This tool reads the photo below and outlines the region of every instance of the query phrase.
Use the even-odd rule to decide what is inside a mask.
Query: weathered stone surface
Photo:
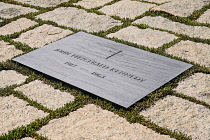
[[[199,17],[196,21],[198,22],[205,23],[209,23],[210,25],[210,9],[209,9],[205,12],[204,13],[204,14]]]
[[[83,108],[81,108],[74,112],[71,112],[68,116],[61,118],[52,120],[46,125],[41,128],[38,132],[40,134],[47,137],[52,140],[56,140],[60,139],[64,140],[75,139],[118,139],[122,140],[135,139],[146,139],[155,140],[159,139],[164,140],[171,139],[169,136],[161,135],[151,130],[140,124],[134,123],[136,124],[131,124],[128,122],[123,118],[118,116],[113,113],[95,106],[95,105],[91,104],[87,105]]]
[[[41,81],[39,81],[37,80],[30,83],[19,87],[14,90],[24,92],[22,93],[31,99],[35,101],[36,101],[44,106],[49,107],[47,108],[52,109],[54,110],[61,107],[65,104],[73,101],[74,99],[74,98],[71,94],[66,92],[62,92],[59,90],[57,90],[50,86],[45,84]]]
[[[175,56],[181,57],[197,63],[201,65],[206,65],[204,66],[210,67],[210,45],[201,43],[197,43],[190,41],[182,41],[167,49],[166,48],[166,52]]]
[[[122,29],[115,33],[112,33],[106,36],[111,37],[113,37],[124,40],[131,42],[136,43],[139,45],[143,45],[148,47],[151,48],[157,48],[162,46],[163,44],[168,43],[173,40],[178,38],[174,35],[170,34],[166,32],[162,32],[157,30],[153,30],[148,28],[149,29],[140,29],[134,26],[129,26],[129,27]]]
[[[209,118],[210,114],[210,110],[205,107],[183,99],[181,98],[176,97],[172,96],[168,96],[163,99],[156,102],[155,105],[150,108],[146,110],[141,112],[140,114],[144,116],[148,119],[150,119],[154,122],[163,127],[167,127],[167,128],[175,131],[179,131],[190,136],[194,139],[205,140],[209,140],[210,134],[210,120]]]
[[[57,24],[78,29],[85,30],[89,32],[97,32],[107,30],[115,26],[123,24],[119,21],[115,20],[108,16],[104,15],[98,15],[94,13],[88,13],[84,10],[75,8],[74,7],[70,7],[64,8],[66,7],[62,7],[54,10],[37,16],[37,18],[40,18],[44,20],[48,20],[56,22]]]
[[[74,4],[75,5],[79,5],[87,9],[95,8],[101,6],[102,6],[107,3],[111,2],[113,0],[84,0],[80,1]]]
[[[24,75],[19,74],[15,71],[11,70],[3,70],[1,71],[0,72],[0,80],[1,78],[0,83],[0,88],[6,88],[4,87],[9,86],[15,84],[20,84],[24,82],[26,80],[27,76],[22,76]]]
[[[51,7],[56,6],[64,2],[70,1],[68,0],[14,0],[22,3],[26,3],[32,5],[43,7]]]
[[[19,5],[8,4],[1,2],[0,3],[0,17],[7,18],[11,18],[25,14],[35,12],[37,12],[37,10],[31,8],[19,6]]]
[[[136,1],[127,0],[123,0],[118,2],[117,2],[111,5],[108,5],[104,7],[99,10],[100,11],[108,15],[114,16],[118,16],[122,18],[129,18],[134,19],[135,17],[140,15],[147,11],[149,11],[149,9],[155,6],[154,4],[144,3]]]
[[[0,41],[0,62],[4,62],[9,59],[10,59],[19,54],[24,53],[22,51],[15,48],[15,46],[11,45],[10,44],[3,41]]]
[[[210,104],[210,74],[199,73],[195,73],[195,74],[189,77],[183,81],[178,84],[177,88],[175,88],[175,91],[179,92],[189,96],[194,97],[209,104]]]
[[[17,98],[12,95],[5,97],[0,97],[0,115],[1,113],[0,122],[0,135],[5,134],[3,133],[8,133],[8,131],[23,126],[21,125],[25,125],[29,124],[35,120],[46,116],[47,114],[42,111],[37,109],[33,107],[28,105],[28,103],[22,100]]]
[[[210,1],[208,0],[174,0],[174,1],[167,3],[164,4],[153,8],[152,10],[157,11],[163,11],[171,14],[175,16],[185,17],[190,16],[193,12],[202,8],[202,7],[207,5],[210,4]]]
[[[202,26],[192,26],[183,24],[178,22],[174,22],[168,19],[159,16],[157,17],[153,17],[147,16],[133,22],[133,23],[138,24],[147,24],[152,27],[165,29],[166,30],[172,31],[178,33],[187,35],[191,37],[196,37],[206,39],[210,39],[210,28]]]
[[[30,137],[27,137],[23,138],[18,140],[35,140],[35,139]]]
[[[141,1],[145,1],[150,2],[161,3],[159,4],[172,1],[176,1],[174,0],[138,0]]]
[[[30,47],[34,48],[38,48],[42,47],[47,44],[53,42],[66,36],[72,33],[74,33],[73,32],[69,30],[65,30],[57,27],[51,26],[53,25],[47,25],[45,24],[41,26],[34,29],[21,34],[18,39],[14,39],[14,41],[18,41],[29,45]]]
[[[2,27],[0,27],[0,35],[3,35],[12,34],[16,32],[20,32],[21,31],[37,24],[35,21],[32,21],[26,18],[22,18],[20,19],[19,19],[8,24]]]

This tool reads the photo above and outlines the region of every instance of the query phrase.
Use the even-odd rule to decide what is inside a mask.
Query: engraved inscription
[[[106,76],[103,75],[96,72],[92,72],[94,73],[90,73],[96,76],[101,78],[105,78]]]

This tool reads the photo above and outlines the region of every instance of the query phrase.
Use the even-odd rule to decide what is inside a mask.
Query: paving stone
[[[2,27],[0,27],[0,35],[3,35],[12,34],[16,32],[20,32],[21,31],[37,24],[35,21],[32,21],[26,18],[22,18],[20,19],[19,19],[8,24]]]
[[[25,14],[31,13],[33,12],[37,12],[38,10],[26,7],[23,7],[18,5],[8,4],[1,2],[0,3],[0,17],[7,18],[11,18]]]
[[[29,45],[30,47],[34,48],[38,48],[42,47],[47,44],[58,40],[68,35],[73,33],[73,32],[69,30],[65,30],[57,27],[51,26],[53,25],[48,25],[44,24],[44,25],[38,27],[34,29],[21,34],[18,39],[14,39],[14,41],[18,41]]]
[[[140,139],[145,140],[143,139],[158,140],[156,139],[166,140],[171,139],[169,136],[163,135],[158,134],[151,130],[140,124],[134,123],[136,124],[131,124],[128,122],[123,118],[118,116],[113,113],[95,106],[96,105],[90,104],[88,105],[87,105],[83,108],[81,108],[76,111],[70,113],[69,115],[62,118],[52,120],[46,125],[41,128],[38,132],[40,134],[47,137],[52,140],[56,140],[60,139],[64,140],[75,139],[118,139],[122,140],[135,139]]]
[[[44,20],[48,20],[56,22],[57,24],[78,29],[85,30],[89,32],[97,32],[107,30],[115,26],[123,24],[119,21],[115,20],[110,17],[106,15],[98,15],[94,13],[87,13],[85,10],[79,9],[72,7],[62,7],[54,10],[37,16],[37,18],[40,18]]]
[[[87,9],[95,8],[101,6],[102,6],[107,3],[111,2],[113,0],[84,0],[80,1],[74,4],[75,5],[79,5]]]
[[[138,0],[140,1],[153,2],[161,4],[162,3],[173,1],[176,1],[174,0]]]
[[[197,63],[201,65],[206,65],[204,66],[210,67],[210,45],[201,43],[197,43],[190,41],[182,41],[167,49],[166,48],[166,52],[172,55],[188,59],[189,60]]]
[[[61,107],[65,104],[73,101],[74,99],[74,98],[71,94],[66,92],[62,92],[59,90],[57,90],[50,86],[43,83],[42,81],[36,80],[37,81],[29,82],[31,83],[19,87],[14,90],[24,92],[22,93],[31,99],[35,101],[36,101],[44,106],[49,107],[47,108],[52,109],[54,110]],[[40,88],[37,88],[38,87]]]
[[[159,16],[157,17],[153,17],[147,16],[133,22],[133,23],[138,24],[146,24],[152,27],[159,28],[171,31],[178,33],[187,35],[191,37],[196,37],[206,39],[210,39],[210,28],[202,26],[192,26],[183,24],[178,22],[174,22],[168,19]]]
[[[127,18],[134,19],[135,17],[140,15],[147,11],[149,11],[149,9],[157,5],[146,3],[144,3],[136,1],[127,0],[124,0],[117,2],[111,5],[108,5],[98,10],[108,15],[114,16],[118,16],[122,18]]]
[[[18,140],[35,140],[35,139],[30,137],[27,137],[23,138]]]
[[[122,29],[115,33],[108,34],[107,38],[108,37],[113,37],[124,40],[131,42],[136,43],[139,45],[143,45],[148,47],[151,48],[157,48],[162,46],[163,44],[168,43],[173,40],[178,38],[174,35],[170,34],[166,32],[162,32],[157,30],[153,30],[148,28],[149,29],[140,29],[134,26],[129,26],[129,27]]]
[[[13,57],[22,53],[24,53],[22,51],[15,48],[15,46],[11,45],[10,44],[3,41],[0,41],[0,62],[4,62],[9,59],[13,58]]]
[[[205,13],[201,15],[196,21],[198,22],[205,23],[209,23],[210,25],[210,9],[208,9],[208,10],[204,12]]]
[[[157,6],[153,8],[152,9],[152,10],[157,11],[163,11],[171,14],[175,16],[186,17],[190,16],[193,12],[202,8],[202,7],[207,5],[210,4],[210,1],[208,0],[174,0],[174,1]]]
[[[0,72],[0,80],[1,78],[0,83],[0,88],[6,88],[4,87],[9,86],[15,84],[20,84],[24,82],[26,80],[27,76],[23,76],[22,74],[18,74],[16,71],[10,70],[3,70],[1,71]]]
[[[189,77],[183,81],[178,84],[177,88],[175,88],[175,91],[182,93],[188,96],[194,97],[209,104],[210,104],[210,74],[199,73],[195,73],[195,74]]]
[[[68,2],[70,0],[14,0],[22,3],[26,3],[32,5],[43,7],[53,7],[58,5],[64,2]]]
[[[38,109],[28,105],[28,103],[12,95],[5,97],[0,97],[0,115],[1,113],[0,122],[0,135],[5,134],[3,133],[8,133],[9,130],[12,130],[22,126],[22,125],[26,125],[29,124],[37,119],[43,118],[44,117],[49,114],[42,112],[44,111],[38,110]]]
[[[176,97],[172,96],[166,96],[165,98],[156,102],[155,105],[146,110],[142,111],[140,114],[144,116],[157,124],[162,127],[166,127],[174,131],[179,131],[190,136],[194,139],[205,140],[209,140],[210,134],[210,117],[209,119],[210,114],[210,110],[205,107],[183,99],[181,98]]]

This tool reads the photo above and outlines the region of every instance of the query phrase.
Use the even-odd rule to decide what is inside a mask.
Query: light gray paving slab
[[[0,2],[0,17],[5,18],[11,18],[22,15],[34,12],[37,12],[38,10],[32,8],[24,7],[23,7],[19,5],[8,4],[6,3]]]
[[[0,135],[5,134],[3,133],[8,133],[8,131],[12,130],[25,125],[29,124],[37,119],[43,118],[44,117],[48,115],[48,113],[44,113],[44,112],[33,107],[28,105],[28,103],[22,100],[17,98],[12,95],[5,97],[0,97],[0,115],[1,113],[0,122]]]
[[[136,1],[127,0],[124,0],[117,2],[111,5],[108,5],[98,10],[108,15],[114,16],[118,16],[122,18],[127,18],[134,19],[135,17],[140,15],[147,11],[149,11],[149,9],[157,5],[146,3],[144,3]]]
[[[76,7],[61,7],[49,12],[36,16],[38,18],[45,20],[53,21],[60,25],[65,25],[63,26],[71,27],[77,29],[85,30],[89,32],[95,32],[104,31],[109,29],[115,26],[121,25],[123,24],[119,21],[115,20],[110,17],[106,15],[98,15],[94,13],[88,13],[84,10],[75,8]]]
[[[205,23],[209,23],[210,25],[210,9],[208,9],[208,10],[204,12],[205,13],[201,15],[196,21],[198,22]]]
[[[64,2],[68,2],[70,0],[14,0],[22,3],[24,3],[37,6],[44,7],[53,7],[58,5]]]
[[[110,139],[117,140],[117,139],[122,140],[133,140],[137,139],[146,140],[146,139],[151,140],[173,140],[173,139],[166,135],[161,135],[142,125],[137,123],[131,124],[128,122],[123,118],[118,116],[113,113],[106,110],[104,110],[92,104],[89,104],[84,107],[79,109],[76,111],[70,113],[69,115],[62,118],[52,120],[46,125],[41,128],[38,132],[40,134],[47,137],[52,140],[56,140],[60,139],[64,140],[75,139],[89,139],[106,140]]]
[[[108,34],[107,37],[113,37],[124,40],[134,43],[137,43],[139,45],[143,45],[150,48],[157,48],[162,46],[163,44],[168,43],[178,38],[175,35],[160,31],[156,30],[149,29],[140,29],[134,26],[129,26],[129,27],[122,29],[115,33]]]
[[[159,4],[173,1],[177,1],[175,0],[140,0],[138,1],[148,2],[152,2],[159,3]]]
[[[43,83],[42,81],[37,80],[32,82],[31,82],[28,84],[15,88],[16,91],[20,91],[29,98],[35,101],[36,101],[44,106],[48,107],[47,108],[55,110],[63,106],[65,105],[63,104],[69,103],[73,101],[74,101],[74,96],[73,96],[69,93],[65,92],[61,92],[60,90],[55,89],[52,87]]]
[[[35,140],[35,139],[30,137],[27,137],[23,138],[18,140]]]
[[[155,105],[146,110],[142,111],[140,114],[144,116],[148,119],[150,119],[157,124],[162,127],[167,127],[167,128],[177,132],[182,132],[182,133],[192,137],[193,140],[209,140],[210,134],[210,117],[209,119],[210,114],[210,110],[207,108],[201,105],[196,104],[192,102],[185,100],[184,99],[172,96],[168,96],[156,102]]]
[[[103,5],[112,1],[114,0],[82,0],[76,3],[73,4],[75,5],[79,5],[87,9],[95,8],[100,6],[104,6]]]
[[[3,22],[3,20],[0,20],[0,22]]]
[[[13,59],[15,61],[37,70],[60,80],[80,88],[103,98],[125,107],[128,107],[137,101],[161,86],[192,66],[192,65],[175,60],[132,47],[109,40],[88,34],[83,32],[80,32],[65,38],[29,53]]]
[[[146,24],[152,27],[159,28],[171,31],[178,33],[187,35],[191,37],[196,37],[206,39],[210,39],[210,28],[202,26],[192,26],[183,24],[178,22],[174,22],[168,19],[164,18],[160,16],[154,17],[147,16],[133,22],[133,23],[138,24]]]

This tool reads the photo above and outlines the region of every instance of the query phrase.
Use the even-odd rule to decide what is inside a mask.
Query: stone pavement
[[[9,139],[33,140],[38,139],[67,140],[75,139],[78,140],[88,139],[101,140],[148,140],[192,139],[199,140],[210,140],[210,24],[210,0],[94,0],[0,0],[0,35],[0,140]],[[193,64],[195,66],[171,82],[127,109],[120,107],[100,98],[94,97],[77,89],[70,88],[65,84],[20,65],[16,64],[10,60],[15,57],[33,50],[77,32],[82,31],[113,40],[175,59]]]

